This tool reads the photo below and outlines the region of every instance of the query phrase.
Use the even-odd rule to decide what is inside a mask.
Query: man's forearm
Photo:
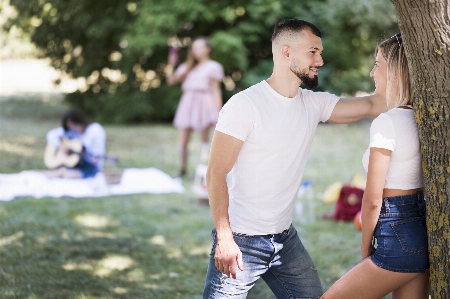
[[[215,174],[213,173],[208,175],[208,179],[207,184],[210,207],[216,230],[218,241],[222,240],[232,238],[232,232],[229,221],[229,216],[228,212],[229,200],[228,190],[226,180],[226,174]]]
[[[375,94],[369,96],[369,101],[371,104],[371,109],[369,113],[369,116],[374,118],[379,116],[382,113],[387,111],[387,103],[385,98],[379,95]]]

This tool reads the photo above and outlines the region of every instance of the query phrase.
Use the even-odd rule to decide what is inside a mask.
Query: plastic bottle
[[[295,205],[295,212],[300,221],[304,223],[316,220],[315,219],[315,213],[314,209],[315,201],[314,203],[315,196],[314,191],[312,187],[312,180],[307,180],[302,182],[298,191],[296,204]]]

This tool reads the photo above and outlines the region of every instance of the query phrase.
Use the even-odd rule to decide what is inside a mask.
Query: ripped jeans
[[[222,273],[216,268],[214,259],[215,249],[217,241],[215,228],[212,232],[213,242],[203,295],[204,299],[230,298],[237,299],[246,298],[248,292],[260,277],[265,281],[275,295],[277,299],[318,298],[323,294],[321,283],[316,269],[308,253],[304,247],[294,227],[291,224],[290,228],[278,234],[268,235],[255,235],[255,236],[233,233],[234,239],[242,252],[244,265],[244,271],[237,270],[236,279],[228,277]]]

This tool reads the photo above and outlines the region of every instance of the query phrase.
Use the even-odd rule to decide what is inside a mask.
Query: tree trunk
[[[425,196],[427,200],[427,223],[431,279],[431,294],[433,299],[450,299],[450,227],[449,223],[450,207],[450,24],[449,20],[450,12],[450,0],[391,0],[396,12],[406,51],[410,71],[414,105],[415,117],[419,127],[425,188]]]

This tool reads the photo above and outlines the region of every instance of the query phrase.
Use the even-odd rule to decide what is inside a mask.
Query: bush
[[[233,94],[270,76],[272,63],[270,38],[274,24],[279,20],[289,18],[300,18],[314,23],[323,31],[324,59],[326,63],[320,74],[320,89],[338,93],[352,93],[358,90],[370,91],[374,87],[368,75],[373,59],[373,50],[380,38],[397,30],[395,13],[388,0],[371,0],[362,2],[357,0],[309,0],[295,3],[271,0],[251,0],[247,1],[225,0],[210,1],[202,0],[177,0],[167,1],[143,0],[132,2],[128,0],[9,0],[18,12],[18,16],[10,20],[4,27],[8,30],[16,26],[30,35],[32,40],[52,62],[52,66],[76,78],[86,78],[86,88],[68,95],[66,100],[73,106],[81,108],[101,121],[125,123],[159,121],[170,121],[176,108],[180,95],[180,87],[168,87],[165,83],[165,68],[169,44],[178,44],[183,58],[191,39],[200,36],[209,36],[214,49],[214,58],[224,65],[227,78],[223,89],[225,101]]]

